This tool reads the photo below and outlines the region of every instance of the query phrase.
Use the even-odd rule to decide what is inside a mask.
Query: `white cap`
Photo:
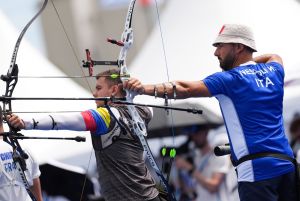
[[[254,51],[256,52],[257,51],[253,33],[251,29],[248,27],[244,25],[234,24],[227,24],[223,25],[215,41],[214,40],[213,46],[215,46],[219,43],[239,43],[244,45],[250,48]]]

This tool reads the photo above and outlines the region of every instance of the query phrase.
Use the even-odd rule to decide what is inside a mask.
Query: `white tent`
[[[70,79],[19,79],[13,95],[15,97],[92,97],[92,95]],[[39,163],[44,163],[48,160],[56,160],[63,161],[82,153],[92,153],[92,147],[89,132],[83,132],[81,136],[85,136],[87,138],[87,142],[83,142],[52,140],[20,140],[22,145],[32,152]],[[41,55],[37,50],[33,49],[29,43],[24,38],[19,49],[17,60],[17,64],[19,65],[19,76],[67,76]],[[13,111],[72,111],[81,111],[95,107],[95,103],[92,101],[34,101],[13,101],[12,106]],[[0,11],[0,22],[1,26],[0,33],[0,42],[1,46],[0,51],[0,74],[6,74],[9,66],[13,49],[19,35],[19,31],[16,31],[5,16]],[[22,131],[22,133],[31,136],[40,136],[57,137],[62,136],[67,137],[71,137],[79,135],[78,132],[56,131],[43,132],[41,131]],[[1,80],[0,85],[1,93],[4,94],[5,90],[5,83]],[[87,165],[89,158],[76,158],[82,163]],[[20,116],[26,116],[39,115],[37,114],[20,114]]]
[[[211,74],[220,70],[218,61],[214,56],[214,48],[212,44],[222,25],[226,23],[236,23],[247,24],[253,28],[256,38],[258,51],[257,55],[265,53],[276,53],[282,56],[285,64],[286,74],[286,79],[290,79],[296,72],[300,73],[299,58],[299,53],[296,48],[300,45],[300,28],[299,24],[300,14],[300,3],[294,0],[288,0],[284,1],[280,0],[214,0],[207,1],[193,0],[185,1],[179,0],[172,0],[168,4],[161,16],[161,23],[163,39],[165,46],[166,57],[170,80],[200,80]],[[130,71],[133,76],[138,78],[144,83],[159,83],[168,81],[162,43],[161,33],[158,25],[152,33],[132,65]],[[210,117],[218,121],[221,115],[217,101],[212,98],[196,99],[198,100],[184,100],[180,105],[192,104],[204,109],[204,114],[210,114]],[[139,96],[136,101],[141,100],[147,102],[154,101],[152,97]],[[182,123],[188,121],[190,118],[185,115],[181,118]],[[156,120],[160,122],[166,121],[157,114]],[[295,93],[299,102],[299,91]],[[293,109],[289,109],[284,113],[291,113]],[[154,100],[162,104],[164,100]],[[290,98],[285,97],[287,101]],[[200,117],[198,122],[201,122]]]

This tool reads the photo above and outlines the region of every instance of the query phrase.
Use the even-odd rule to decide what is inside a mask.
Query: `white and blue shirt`
[[[7,143],[0,139],[0,200],[3,201],[32,201],[26,190],[21,177],[18,172],[16,164],[13,160],[12,154],[12,147]],[[39,177],[41,173],[39,169],[39,165],[28,151],[24,150],[28,155],[30,157],[26,161],[27,170],[25,171],[25,175],[28,182],[30,186],[33,186],[34,181],[33,180]]]
[[[235,161],[246,155],[262,152],[283,153],[293,158],[293,154],[285,135],[282,114],[283,100],[284,70],[281,64],[274,62],[257,64],[253,62],[249,62],[225,72],[219,72],[209,76],[203,80],[212,95],[218,99],[228,134],[232,152],[232,156]],[[238,176],[238,181],[247,181],[252,182],[272,178],[295,170],[291,162],[270,157],[266,157],[244,162],[237,166]]]

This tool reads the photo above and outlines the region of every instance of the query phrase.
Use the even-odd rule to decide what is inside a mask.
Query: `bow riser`
[[[18,65],[16,64],[15,63],[13,67],[10,67],[9,71],[6,76],[1,75],[1,79],[6,82],[6,86],[5,97],[12,97],[12,95],[18,81],[18,78],[17,78],[19,70],[18,69]],[[12,108],[11,101],[9,100],[5,101],[3,101],[3,112],[12,111]],[[14,78],[11,78],[11,76],[14,76]]]
[[[128,110],[132,118],[132,122],[135,135],[137,135],[142,146],[146,154],[146,156],[149,161],[151,166],[155,171],[157,175],[161,180],[163,185],[163,189],[169,194],[169,199],[172,201],[176,201],[176,199],[170,191],[168,183],[161,172],[155,160],[147,142],[145,138],[147,136],[147,132],[146,128],[145,123],[138,113],[136,108],[131,105],[127,105]],[[121,49],[118,60],[118,65],[120,69],[120,75],[129,75],[129,71],[126,64],[127,51],[129,50],[133,43],[133,38],[132,19],[134,7],[136,0],[131,0],[128,10],[125,22],[125,26],[124,30],[122,34],[121,41],[125,44]],[[136,93],[126,90],[126,101],[132,103]],[[121,77],[122,82],[128,81],[129,76],[125,77]]]

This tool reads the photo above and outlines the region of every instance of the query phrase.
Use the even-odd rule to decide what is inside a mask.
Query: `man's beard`
[[[219,57],[220,67],[225,71],[231,70],[234,66],[233,67],[235,60],[236,60],[234,55],[233,54],[229,54],[221,60],[220,59]]]

